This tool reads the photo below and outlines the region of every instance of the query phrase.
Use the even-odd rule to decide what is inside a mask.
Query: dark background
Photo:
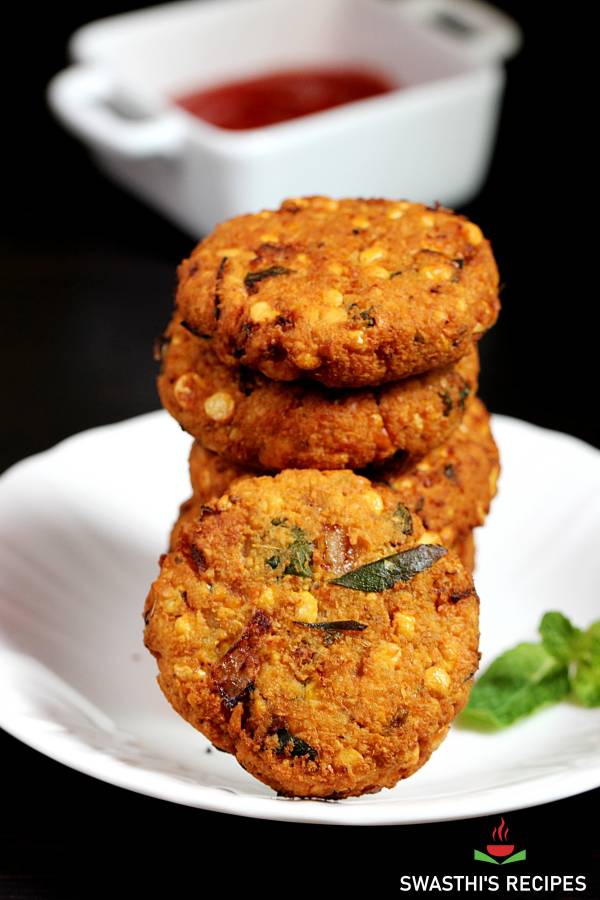
[[[9,63],[3,93],[5,122],[4,153],[1,328],[2,431],[0,469],[75,432],[157,408],[151,346],[169,316],[176,263],[191,250],[190,239],[108,183],[96,170],[79,144],[60,130],[45,109],[44,86],[64,64],[67,37],[82,23],[134,7],[106,0],[10,10],[4,61]],[[506,0],[500,4],[524,27],[526,43],[519,57],[509,63],[509,81],[495,162],[483,192],[466,210],[492,240],[505,286],[501,321],[483,342],[481,393],[491,409],[571,433],[600,446],[597,395],[597,240],[591,191],[595,173],[590,63],[597,52],[577,20],[546,5]],[[247,820],[178,807],[107,786],[56,764],[5,735],[0,735],[2,778],[0,809],[0,898],[123,896],[127,889],[139,894],[167,878],[170,895],[195,896],[208,890],[207,868],[220,890],[306,896],[308,891],[358,893],[360,886],[396,894],[400,874],[408,872],[479,872],[469,861],[495,823],[488,819],[425,826],[372,829],[298,826]],[[597,826],[593,824],[600,790],[576,798],[506,816],[519,846],[528,846],[529,871],[598,874]],[[600,897],[598,882],[585,896]]]

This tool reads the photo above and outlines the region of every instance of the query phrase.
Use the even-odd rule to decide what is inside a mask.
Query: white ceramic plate
[[[455,728],[424,769],[394,789],[340,803],[282,799],[246,773],[229,755],[209,750],[208,742],[172,712],[154,682],[155,662],[143,648],[141,607],[178,504],[188,493],[186,458],[190,441],[164,413],[158,413],[84,433],[14,467],[0,480],[0,725],[31,746],[79,771],[142,793],[201,808],[271,819],[338,824],[401,824],[464,818],[535,805],[600,786],[600,710],[585,710],[564,702],[494,736]],[[565,610],[581,626],[599,617],[600,453],[575,439],[511,419],[495,417],[495,430],[505,467],[493,513],[478,538],[477,585],[481,596],[483,666],[504,647],[533,637],[542,612],[553,608]]]

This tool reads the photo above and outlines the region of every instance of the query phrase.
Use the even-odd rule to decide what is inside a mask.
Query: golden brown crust
[[[290,468],[360,468],[386,459],[401,451],[418,457],[445,440],[462,419],[466,397],[477,390],[478,352],[472,345],[466,356],[449,366],[373,390],[332,390],[312,384],[275,382],[247,369],[231,368],[218,361],[208,342],[194,336],[174,321],[164,337],[161,372],[158,382],[162,403],[178,422],[207,448],[239,464],[268,471]]]
[[[469,540],[472,529],[483,524],[496,490],[499,467],[498,451],[490,428],[490,417],[484,405],[477,397],[468,403],[463,422],[454,432],[448,442],[419,460],[393,461],[381,467],[370,469],[369,476],[376,481],[382,481],[397,491],[401,500],[411,512],[418,514],[428,529],[439,533],[445,546],[453,549],[473,569],[474,550]],[[226,491],[233,480],[254,474],[244,467],[229,463],[195,442],[190,453],[190,478],[194,497],[182,507],[181,516],[175,528],[197,516],[201,505],[209,503]]]
[[[473,531],[471,531],[457,542],[453,549],[454,549],[466,569],[472,573],[474,572],[476,563],[476,546]]]
[[[169,546],[170,550],[174,550],[185,526],[195,522],[201,514],[201,507],[207,502],[218,499],[226,489],[226,485],[220,490],[210,491],[206,471],[211,468],[203,466],[203,473],[201,478],[205,485],[202,489],[201,494],[205,499],[201,502],[197,496],[192,496],[180,506],[179,515],[172,529]],[[468,571],[473,572],[475,568],[476,556],[476,550],[473,529],[458,535],[453,542],[446,542],[448,548],[454,551]],[[196,445],[197,452],[190,457],[190,467],[192,470],[192,456],[200,469],[200,459],[212,457],[216,462],[220,458]],[[249,474],[244,470],[239,470],[240,474],[236,477],[242,477]],[[227,486],[233,481],[236,475],[228,480]]]
[[[475,398],[468,404],[463,421],[453,433],[448,441],[415,463],[408,461],[393,461],[370,471],[370,476],[384,482],[399,492],[409,509],[417,512],[427,528],[439,532],[445,545],[457,548],[473,528],[483,525],[496,491],[500,466],[498,450],[490,426],[490,416],[480,398]]]
[[[273,379],[287,381],[307,377],[333,387],[357,387],[382,384],[452,363],[466,353],[470,344],[494,324],[499,311],[497,271],[490,246],[476,225],[448,210],[385,200],[335,200],[315,196],[285,201],[279,210],[241,216],[219,225],[180,266],[177,302],[180,314],[197,333],[209,336],[215,353],[228,365],[240,364],[256,369]]]
[[[174,708],[220,747],[233,752],[247,770],[285,796],[349,797],[391,786],[420,767],[443,739],[454,716],[464,706],[478,661],[478,601],[469,575],[455,555],[436,549],[437,536],[425,531],[417,517],[397,516],[398,494],[347,471],[325,472],[295,470],[268,477],[240,479],[195,522],[183,527],[175,551],[167,555],[145,604],[145,643],[158,660],[160,685]],[[414,574],[380,589],[357,589],[332,583],[332,579],[388,556],[408,552],[402,559],[429,558]]]

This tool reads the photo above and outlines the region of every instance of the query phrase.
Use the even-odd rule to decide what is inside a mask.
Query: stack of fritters
[[[279,210],[240,217],[220,225],[180,267],[175,316],[160,343],[162,404],[195,439],[189,460],[193,495],[183,506],[159,575],[146,602],[146,643],[159,662],[161,688],[175,708],[219,747],[234,753],[248,770],[286,796],[344,797],[391,786],[424,763],[464,704],[478,661],[478,602],[470,576],[474,561],[473,529],[483,523],[495,490],[499,463],[486,409],[476,396],[479,362],[476,342],[498,317],[498,275],[490,247],[477,226],[447,210],[402,202],[310,198],[287,200]]]

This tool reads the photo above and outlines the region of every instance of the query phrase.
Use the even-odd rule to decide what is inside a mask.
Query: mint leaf
[[[499,728],[504,727],[548,704],[557,702],[569,694],[570,689],[567,665],[559,661],[542,645],[530,643],[522,643],[504,653],[492,662],[473,687],[468,704],[461,719],[468,724]]]
[[[579,632],[576,649],[576,656],[578,661],[590,664],[596,663],[600,666],[600,621],[596,621],[584,632]]]
[[[562,613],[556,611],[546,612],[541,621],[539,628],[544,648],[559,661],[568,664],[574,659],[577,653],[578,640],[581,633],[579,629],[575,628],[571,623]]]
[[[600,706],[600,621],[592,624],[586,632],[580,633],[577,648],[577,656],[578,662],[576,671],[572,679],[572,687],[574,695],[581,704],[588,707]]]
[[[573,694],[582,705],[588,707],[593,707],[600,706],[600,661],[595,664],[580,663],[572,680],[572,686]]]

